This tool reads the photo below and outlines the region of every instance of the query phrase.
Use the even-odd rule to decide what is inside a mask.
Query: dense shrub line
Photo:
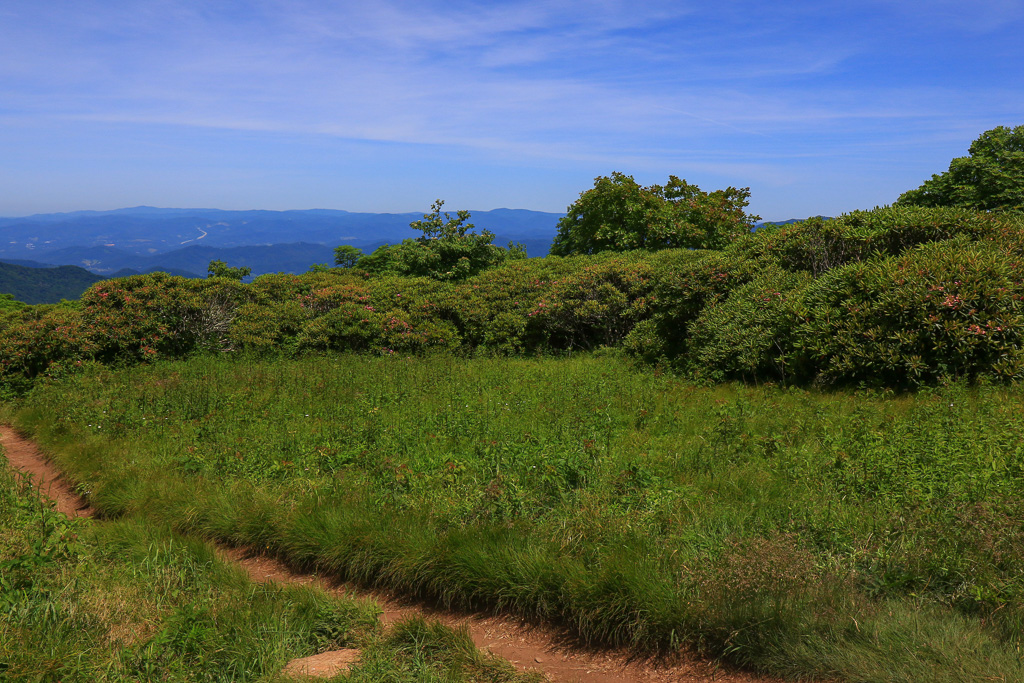
[[[219,277],[198,281],[158,273],[102,282],[85,292],[79,305],[6,309],[0,319],[0,374],[8,390],[17,391],[38,375],[55,375],[87,362],[122,364],[213,350],[279,354],[313,350],[357,350],[381,354],[419,353],[435,349],[476,354],[537,354],[620,347],[634,356],[704,378],[907,387],[949,376],[1009,381],[1023,376],[1021,301],[1024,296],[1024,220],[1018,215],[901,206],[856,212],[829,220],[817,218],[744,236],[722,250],[639,251],[512,261],[458,282],[380,274],[342,268],[297,275],[263,275],[249,285]]]

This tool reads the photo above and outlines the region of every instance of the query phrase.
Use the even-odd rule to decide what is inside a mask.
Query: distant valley
[[[386,243],[393,243],[421,234],[409,228],[409,223],[422,218],[423,213],[376,214],[317,209],[289,211],[229,211],[213,209],[171,209],[137,207],[110,211],[85,211],[0,219],[0,261],[25,265],[75,265],[106,278],[125,269],[138,271],[163,270],[204,276],[209,261],[219,259],[233,266],[251,267],[254,275],[270,272],[305,272],[312,264],[333,262],[333,248],[346,243],[368,251]],[[478,230],[486,229],[496,234],[495,243],[503,246],[510,241],[522,243],[530,256],[545,256],[556,231],[556,224],[562,214],[513,209],[473,212],[471,220]]]

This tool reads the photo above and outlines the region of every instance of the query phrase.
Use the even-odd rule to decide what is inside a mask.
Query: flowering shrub
[[[0,378],[8,391],[19,392],[27,389],[32,379],[48,372],[57,365],[71,365],[80,364],[93,356],[97,348],[96,339],[100,332],[86,319],[78,306],[52,305],[25,308],[19,319],[0,332]]]
[[[90,288],[76,305],[5,308],[0,323],[0,378],[8,390],[21,391],[34,377],[74,369],[79,362],[134,363],[201,352],[249,351],[261,354],[292,354],[304,349],[414,354],[438,348],[470,353],[540,353],[616,346],[647,362],[664,362],[706,378],[910,386],[948,376],[1015,380],[1023,374],[1021,299],[1024,294],[1024,219],[1015,215],[910,207],[896,207],[851,213],[834,220],[816,219],[740,237],[722,251],[672,249],[513,260],[457,282],[426,277],[374,276],[356,269],[326,269],[301,275],[263,275],[250,284],[219,278],[191,280],[159,273],[105,281]]]
[[[726,252],[677,250],[660,253],[652,258],[651,265],[654,285],[650,308],[651,322],[642,326],[647,336],[653,335],[659,348],[657,352],[672,361],[683,361],[687,350],[691,325],[705,308],[727,298],[730,293],[755,278],[763,267],[760,262]],[[630,349],[634,354],[647,355],[642,348],[638,348],[638,340],[635,336],[627,341]]]
[[[988,377],[1010,381],[1024,376],[1024,356],[1022,350],[1024,283],[1024,261],[991,243],[972,242],[963,237],[924,246],[897,257],[852,264],[826,274],[808,287],[794,338],[794,355],[807,377],[816,377],[825,382],[857,382],[893,386],[912,386],[945,376]]]
[[[260,355],[291,354],[297,351],[297,337],[309,315],[300,302],[295,300],[286,300],[265,304],[248,303],[239,307],[227,338],[233,349],[250,351]]]
[[[788,367],[794,329],[798,320],[796,311],[803,292],[813,280],[807,273],[792,273],[779,269],[771,269],[739,288],[726,299],[706,306],[691,327],[689,346],[689,364],[696,374],[713,379],[770,380],[788,380]]]
[[[593,262],[593,257],[549,258],[512,261],[504,266],[492,269],[440,293],[438,314],[457,326],[467,346],[488,352],[515,353],[543,348],[543,337],[537,335],[537,326],[529,326],[531,312],[540,298],[550,291],[553,281],[575,271],[581,264]]]
[[[300,305],[312,316],[321,315],[344,304],[352,303],[365,306],[371,304],[371,290],[365,283],[348,282],[343,284],[337,284],[315,289],[300,297]]]
[[[421,351],[430,347],[455,348],[459,342],[458,332],[452,327],[438,320],[429,318],[413,321],[406,313],[396,310],[381,312],[369,304],[344,303],[325,314],[308,321],[297,336],[298,349],[371,351],[381,353]]]
[[[550,346],[561,349],[589,349],[620,344],[636,323],[649,315],[649,308],[654,299],[650,265],[635,253],[586,266],[551,283],[550,288],[540,297],[527,315],[531,319],[529,324],[537,329]]]
[[[855,211],[834,219],[812,218],[776,229],[764,229],[732,245],[728,251],[762,261],[766,259],[777,260],[784,268],[809,272],[816,277],[845,264],[888,255],[896,256],[913,247],[962,235],[970,239],[1020,245],[1024,242],[1024,218],[1015,214],[992,214],[961,209],[894,206],[867,211]]]
[[[238,306],[249,297],[249,290],[242,283],[227,279],[193,280],[161,273],[154,273],[100,282],[85,292],[81,299],[84,315],[93,327],[104,332],[95,338],[97,359],[105,362],[146,360],[158,356],[178,357],[196,350],[225,348],[228,332]]]

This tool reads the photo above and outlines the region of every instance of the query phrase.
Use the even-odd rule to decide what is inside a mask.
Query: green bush
[[[0,332],[0,379],[6,386],[8,392],[20,393],[29,388],[32,378],[82,363],[94,357],[98,347],[96,329],[92,327],[78,307],[55,305],[27,307],[8,327]]]
[[[954,208],[926,208],[906,206],[894,206],[865,211],[855,211],[833,219],[813,218],[776,229],[764,229],[731,245],[729,251],[759,260],[776,260],[788,270],[807,271],[816,277],[843,265],[872,258],[898,255],[909,249],[926,243],[946,240],[961,235],[972,239],[1020,245],[1024,240],[1024,219],[1014,214],[994,214]]]
[[[452,326],[439,320],[427,318],[413,320],[405,312],[398,310],[379,312],[370,304],[344,303],[324,314],[307,322],[297,336],[298,349],[370,351],[379,353],[416,352],[432,348],[456,349],[460,340],[458,333]]]
[[[314,278],[310,275],[295,275],[282,273],[264,274],[254,279],[250,286],[254,302],[261,303],[269,303],[287,300],[296,300],[301,296],[309,293],[312,288],[311,282]]]
[[[554,281],[573,273],[584,263],[591,263],[595,259],[587,257],[567,258],[550,257],[543,259],[518,260],[487,271],[445,291],[440,302],[439,314],[457,326],[467,347],[485,352],[516,353],[543,348],[543,339],[537,336],[537,326],[530,326],[530,312],[534,310],[538,301],[550,291]]]
[[[194,280],[158,272],[99,282],[82,295],[83,312],[92,330],[103,330],[96,337],[96,358],[106,362],[135,362],[163,356],[178,357],[196,350],[217,350],[227,348],[229,331],[238,307],[250,298],[249,290],[241,282],[222,278]]]
[[[687,351],[691,325],[705,308],[728,298],[733,291],[757,277],[762,267],[757,261],[727,252],[707,251],[673,250],[652,255],[650,264],[654,286],[650,302],[650,322],[642,322],[633,334],[625,339],[627,350],[644,358],[653,354],[675,361],[683,358]],[[643,340],[657,344],[657,349],[645,351]]]
[[[666,185],[640,186],[631,176],[613,171],[612,176],[596,178],[592,189],[583,192],[578,200],[568,207],[566,216],[559,220],[558,231],[551,248],[553,255],[592,254],[608,251],[654,250],[684,248],[718,249],[751,231],[759,217],[746,214],[744,210],[748,203],[749,188],[738,189],[733,187],[708,193],[676,176],[670,176]]]
[[[697,375],[717,380],[738,379],[747,381],[788,380],[793,330],[798,320],[796,311],[803,291],[814,280],[807,274],[773,269],[765,272],[752,281],[740,287],[726,299],[706,307],[692,325],[688,361]]]
[[[292,299],[262,305],[253,303],[245,304],[239,307],[227,337],[232,349],[272,355],[283,353],[289,355],[297,351],[296,339],[309,315],[300,302]]]
[[[588,265],[551,283],[550,287],[527,315],[531,318],[529,325],[536,328],[550,347],[562,349],[589,349],[620,344],[638,322],[649,315],[653,285],[650,265],[643,258],[642,254],[632,253]]]
[[[963,237],[925,245],[901,256],[850,264],[827,273],[808,287],[795,335],[794,352],[805,375],[826,383],[849,382],[905,387],[934,381],[945,376],[984,377],[1006,381],[1024,376],[1024,357],[1021,352],[1022,330],[1021,302],[1024,297],[1024,268],[1018,258],[989,243],[972,242]]]
[[[479,233],[472,232],[473,224],[465,223],[470,217],[469,211],[458,211],[455,217],[441,210],[444,202],[438,199],[432,206],[432,211],[420,220],[411,223],[410,228],[424,232],[422,236],[415,239],[406,239],[395,245],[383,245],[370,254],[360,257],[355,263],[356,268],[379,275],[425,277],[445,281],[460,281],[506,262],[526,258],[526,251],[520,246],[509,244],[508,249],[493,245],[494,234],[486,230]]]
[[[918,188],[904,193],[897,200],[898,204],[925,206],[961,206],[981,210],[1024,210],[1024,126],[1009,127],[999,126],[983,133],[970,144],[969,156],[953,158],[947,171],[934,175]]]
[[[37,375],[68,370],[85,360],[118,365],[204,352],[246,351],[289,355],[305,349],[390,353],[442,348],[473,354],[520,354],[615,348],[648,362],[665,363],[708,379],[770,380],[910,386],[948,376],[1012,378],[1018,375],[1019,340],[1016,325],[1017,260],[1024,259],[1024,217],[1011,213],[991,214],[960,209],[899,206],[853,212],[832,220],[818,218],[741,236],[723,250],[668,249],[511,260],[460,280],[369,273],[359,269],[323,269],[301,275],[264,275],[247,284],[222,278],[191,280],[159,273],[100,282],[86,292],[78,307],[4,309],[0,323],[2,377],[9,390],[21,391]],[[933,286],[972,302],[961,307],[937,306],[927,295]]]

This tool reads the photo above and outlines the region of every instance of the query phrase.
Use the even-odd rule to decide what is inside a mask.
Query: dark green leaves
[[[930,207],[957,206],[980,210],[1024,210],[1024,125],[1011,128],[1000,126],[984,133],[970,145],[969,156],[953,159],[948,170],[940,175],[934,175],[920,187],[905,193],[897,200],[896,204]]]
[[[596,177],[594,188],[581,194],[580,199],[567,209],[569,214],[559,221],[558,232],[551,250],[552,255],[589,254],[603,251],[652,250],[675,248],[719,249],[751,230],[758,217],[744,214],[750,189],[729,188],[708,193],[672,175],[665,186],[642,187],[630,176],[613,171],[611,177]]]

